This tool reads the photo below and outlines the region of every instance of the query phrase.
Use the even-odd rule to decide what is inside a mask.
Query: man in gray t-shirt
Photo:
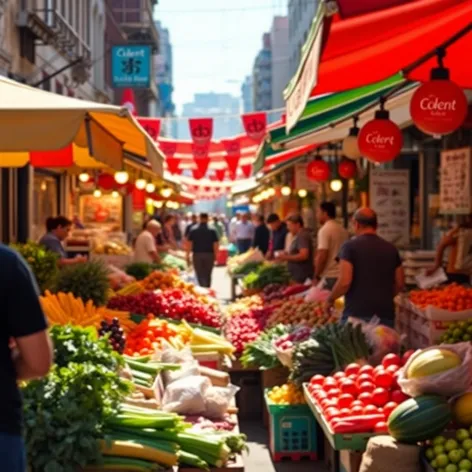
[[[351,316],[368,322],[374,315],[380,318],[382,324],[394,327],[394,307],[393,298],[404,287],[404,274],[399,253],[395,246],[380,237],[376,233],[377,217],[374,211],[368,208],[361,208],[355,214],[353,220],[356,237],[344,243],[339,253],[340,269],[339,277],[328,299],[329,306],[338,298],[345,295],[345,306],[343,320]]]
[[[276,260],[286,261],[288,268],[293,280],[298,283],[303,283],[308,279],[312,279],[314,273],[313,254],[313,243],[309,231],[304,228],[304,223],[302,217],[298,215],[293,215],[287,218],[287,226],[289,231],[293,237],[287,254],[285,253],[279,256]]]

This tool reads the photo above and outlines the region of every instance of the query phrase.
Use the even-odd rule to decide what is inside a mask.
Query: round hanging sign
[[[323,182],[328,180],[330,175],[330,169],[328,163],[322,160],[314,160],[308,164],[306,171],[308,179],[317,182]]]
[[[417,127],[426,134],[435,135],[447,135],[458,129],[464,122],[467,116],[468,102],[463,90],[453,82],[449,80],[438,80],[436,79],[422,84],[415,92],[412,97],[410,104],[410,113],[413,121]]]
[[[388,162],[396,158],[401,151],[403,144],[403,140],[402,133],[398,126],[390,120],[388,112],[384,110],[380,110],[376,112],[375,118],[364,125],[359,133],[358,140],[359,150],[364,157],[378,163]]]
[[[355,177],[357,171],[357,167],[355,163],[351,160],[347,159],[344,159],[339,163],[338,168],[338,172],[340,177],[347,180],[351,179]]]

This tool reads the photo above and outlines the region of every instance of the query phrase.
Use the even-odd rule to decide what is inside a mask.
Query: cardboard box
[[[362,461],[363,452],[359,452],[344,450],[339,451],[339,472],[358,472]]]

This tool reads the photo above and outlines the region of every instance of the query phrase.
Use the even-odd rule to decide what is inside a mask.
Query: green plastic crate
[[[276,405],[271,403],[267,396],[268,389],[265,390],[265,399],[270,418],[269,425],[270,450],[273,460],[277,462],[284,459],[299,460],[303,458],[307,458],[311,460],[317,460],[318,456],[317,449],[317,433],[316,422],[308,406],[306,405]]]

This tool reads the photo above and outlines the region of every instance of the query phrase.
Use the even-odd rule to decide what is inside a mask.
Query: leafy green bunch
[[[55,326],[50,332],[55,345],[56,364],[45,378],[29,382],[23,389],[25,435],[28,453],[28,461],[34,472],[75,472],[86,465],[100,460],[100,453],[97,440],[103,436],[103,426],[106,419],[117,412],[119,405],[130,390],[130,384],[118,376],[118,369],[124,361],[112,349],[106,339],[98,339],[92,330],[68,326]]]
[[[34,242],[29,242],[25,244],[12,244],[11,247],[21,254],[31,268],[41,292],[42,292],[53,287],[59,270],[57,264],[59,256],[55,253],[48,250],[43,246]]]

